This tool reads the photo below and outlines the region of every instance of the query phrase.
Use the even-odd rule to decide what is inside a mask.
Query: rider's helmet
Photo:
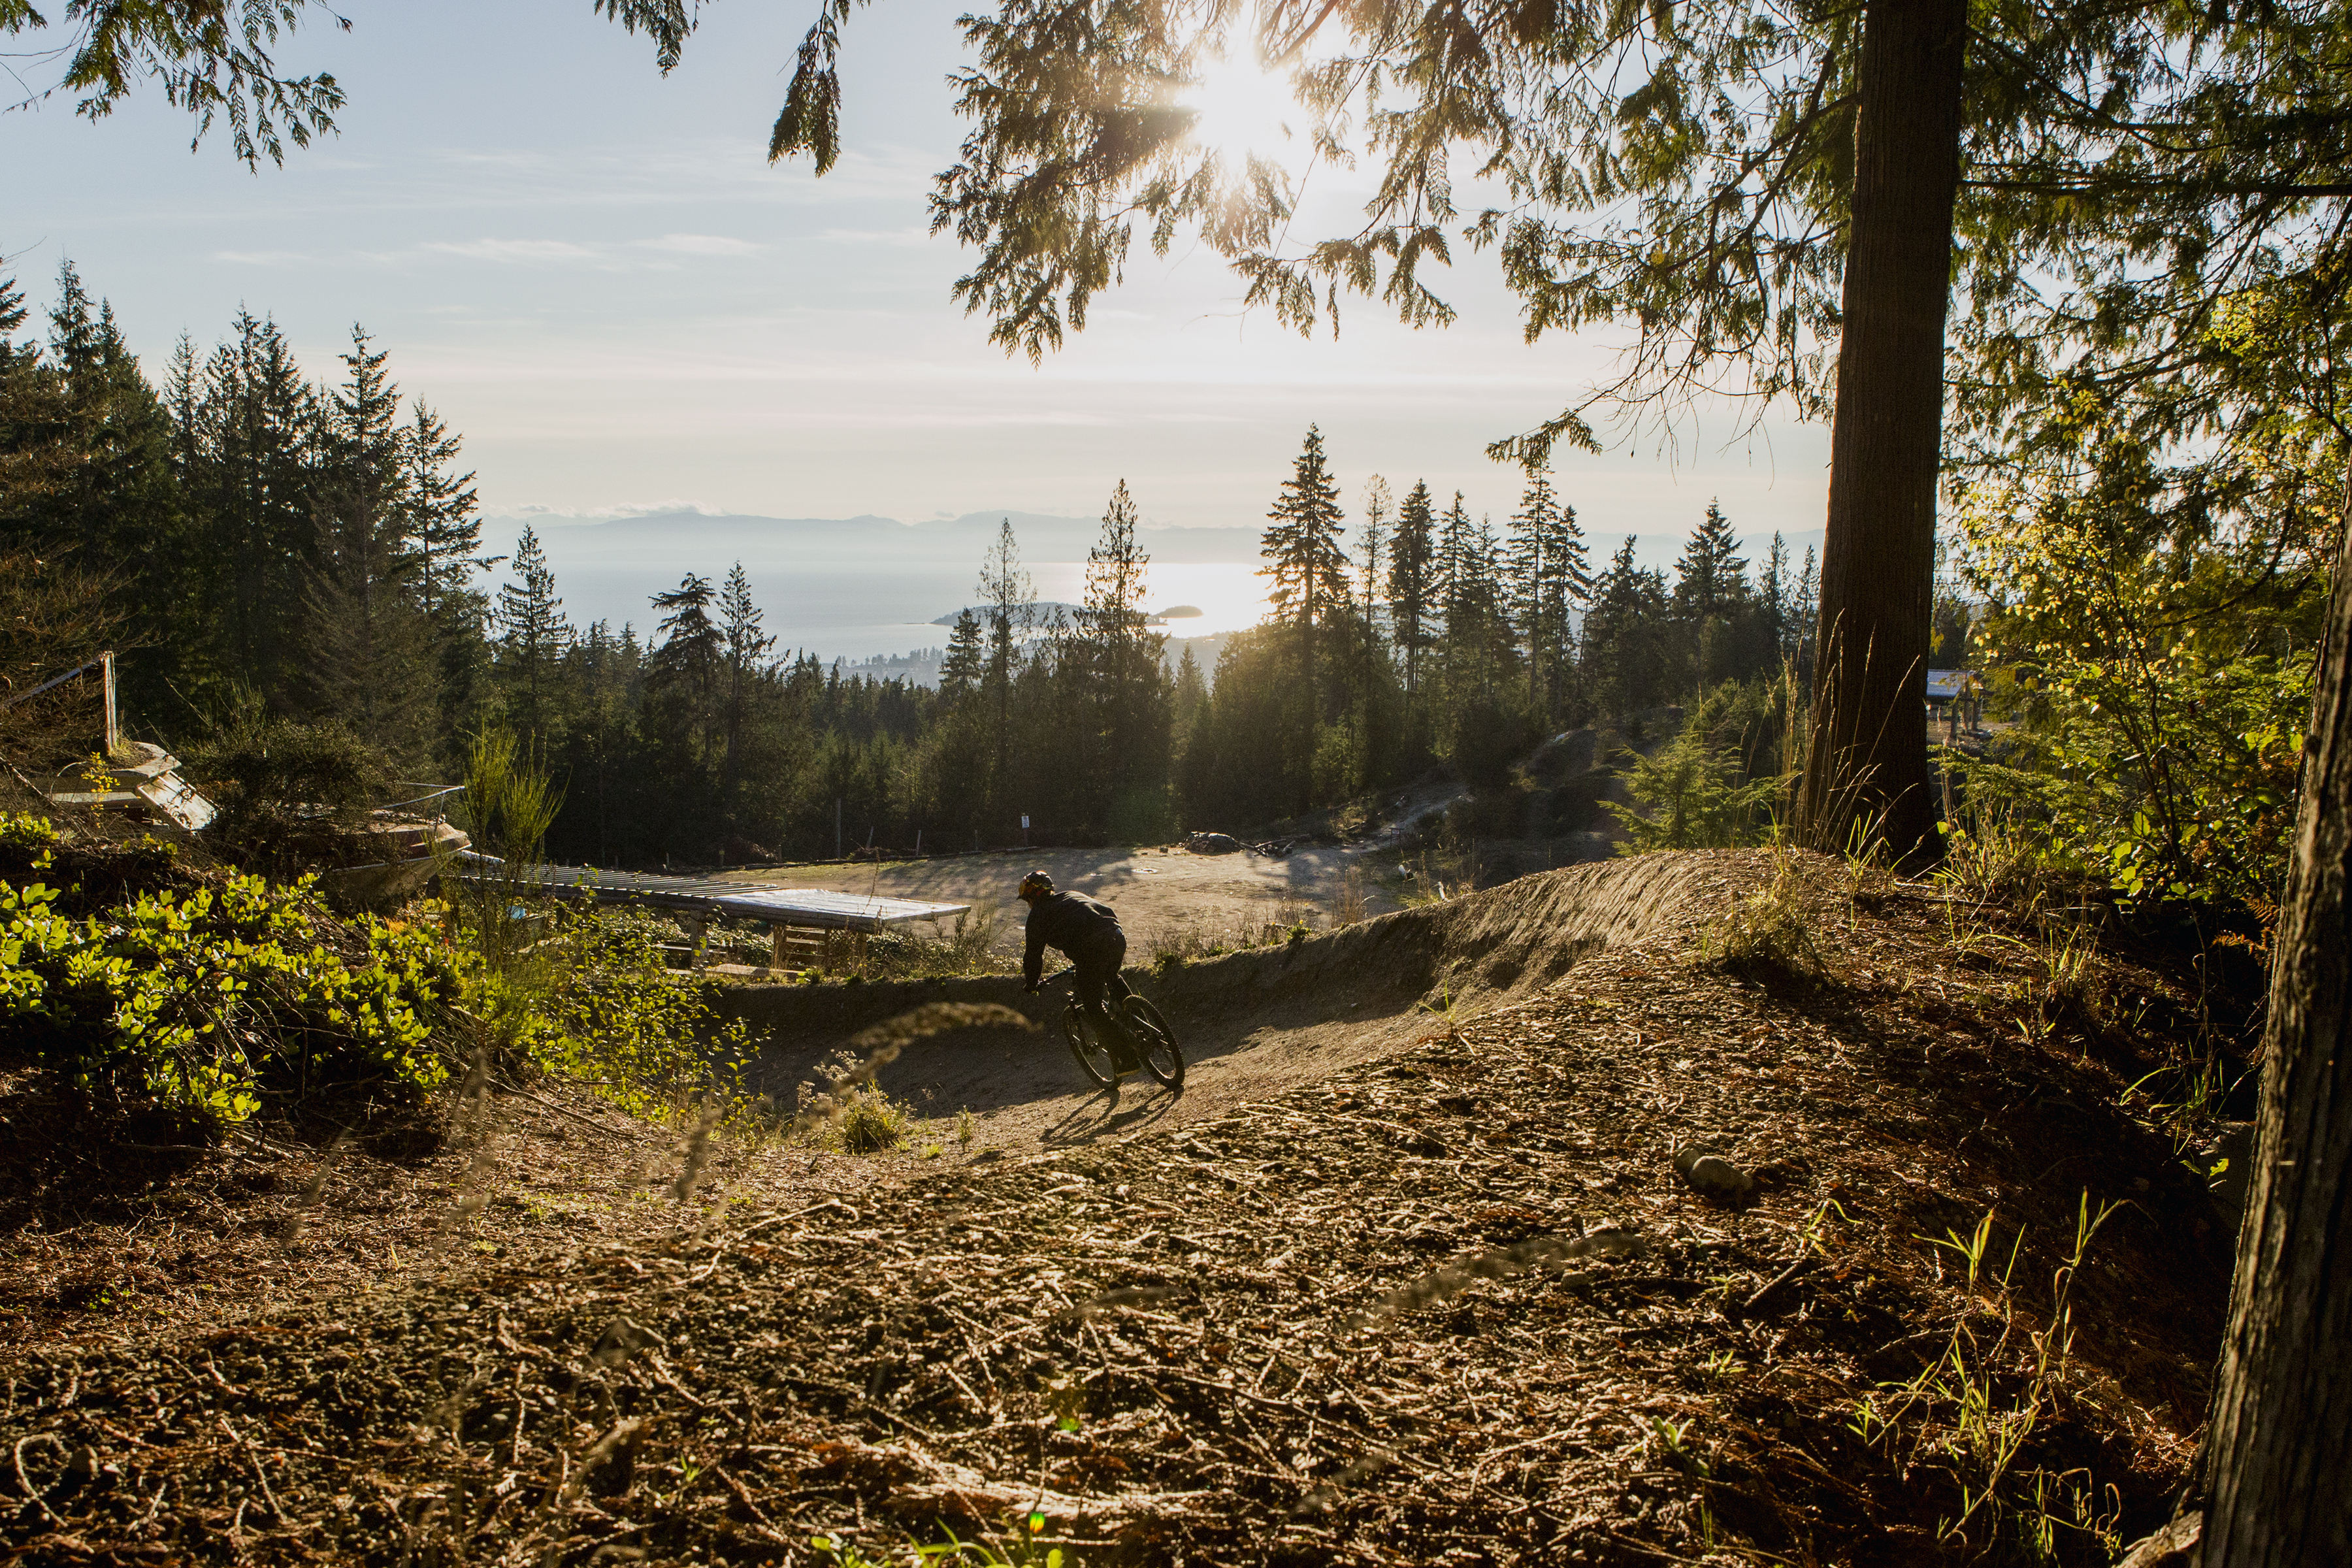
[[[1055,890],[1050,876],[1041,870],[1033,870],[1023,879],[1019,888],[1019,896],[1024,900],[1050,895]]]

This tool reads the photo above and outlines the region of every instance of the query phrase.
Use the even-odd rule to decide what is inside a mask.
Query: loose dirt
[[[929,1000],[990,1001],[1024,1011],[1041,1025],[1037,1033],[967,1034],[918,1042],[877,1072],[880,1087],[931,1119],[971,1111],[973,1143],[1016,1152],[1171,1130],[1370,1058],[1444,1024],[1542,989],[1580,961],[1612,945],[1688,929],[1724,903],[1736,871],[1710,857],[1660,857],[1582,867],[1520,880],[1444,904],[1403,910],[1319,937],[1154,970],[1132,967],[1126,977],[1174,1022],[1189,1062],[1181,1094],[1172,1094],[1138,1074],[1113,1091],[1095,1090],[1079,1073],[1058,1030],[1061,994],[1024,998],[1016,978],[914,982],[854,986],[747,985],[726,994],[721,1010],[746,1022],[761,1047],[754,1084],[788,1105],[853,1033]]]
[[[1804,918],[1832,953],[1826,982],[1742,980],[1696,958],[1695,940],[1772,869],[1761,855],[1667,856],[1560,872],[1300,943],[1186,967],[1162,982],[1202,1060],[1195,1080],[1150,1124],[1070,1121],[1036,1036],[964,1044],[1034,1052],[1033,1086],[986,1107],[973,1148],[863,1162],[773,1150],[705,1172],[689,1205],[639,1205],[657,1224],[571,1226],[540,1242],[459,1170],[413,1200],[439,1208],[434,1269],[217,1321],[59,1336],[5,1358],[5,1546],[22,1562],[835,1562],[843,1542],[877,1562],[957,1533],[1097,1563],[1959,1563],[2026,1551],[2087,1564],[2163,1519],[2188,1470],[2227,1287],[2231,1237],[2197,1177],[2116,1101],[2180,1025],[2183,994],[2158,971],[2115,963],[2099,984],[2137,1008],[2126,1028],[2095,989],[2053,987],[2025,934],[1936,889],[1882,883],[1858,897],[1835,862],[1812,862]],[[774,1070],[903,996],[834,986],[739,998],[776,1034]],[[1758,1177],[1752,1209],[1713,1208],[1675,1178],[1672,1156],[1698,1145]],[[1986,1219],[2001,1273],[1968,1270],[1948,1246]],[[2082,1207],[2117,1199],[2078,1268],[2066,1268]],[[914,1051],[906,1090],[947,1069]]]
[[[1015,956],[1021,952],[1023,910],[1015,892],[1029,869],[1044,869],[1058,887],[1100,899],[1117,907],[1135,957],[1191,932],[1211,941],[1256,935],[1269,921],[1287,925],[1303,915],[1327,919],[1350,868],[1373,864],[1374,846],[1303,846],[1280,858],[1246,851],[1220,856],[1195,855],[1176,847],[995,851],[860,866],[830,863],[721,874],[721,878],[994,908],[1000,919],[994,952]],[[1397,909],[1397,889],[1377,876],[1366,889],[1371,913]]]

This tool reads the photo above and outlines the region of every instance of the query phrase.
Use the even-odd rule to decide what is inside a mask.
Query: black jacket
[[[1124,954],[1125,938],[1115,911],[1106,904],[1076,892],[1056,892],[1034,901],[1026,921],[1025,984],[1035,986],[1042,976],[1044,951],[1050,946],[1076,963],[1112,961]]]

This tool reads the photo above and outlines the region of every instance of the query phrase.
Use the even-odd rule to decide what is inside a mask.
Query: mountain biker
[[[1048,874],[1034,869],[1020,883],[1018,894],[1028,905],[1024,988],[1031,994],[1040,990],[1045,949],[1051,946],[1065,954],[1074,965],[1073,994],[1125,1067],[1133,1058],[1132,1039],[1123,1021],[1105,1005],[1105,992],[1122,1005],[1131,993],[1119,973],[1128,944],[1115,911],[1106,904],[1079,893],[1056,891]]]

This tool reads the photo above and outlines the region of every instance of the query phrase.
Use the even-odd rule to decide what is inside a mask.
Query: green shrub
[[[1701,728],[1690,724],[1652,759],[1632,754],[1622,776],[1633,805],[1601,803],[1628,833],[1620,853],[1637,854],[1660,849],[1731,847],[1755,839],[1780,784],[1774,777],[1738,783],[1741,768],[1738,751],[1711,743]]]
[[[2133,442],[2087,455],[2119,466],[2134,482],[2093,483],[2099,472],[2031,465],[1971,490],[1965,514],[1964,577],[1987,603],[1973,635],[1985,652],[1988,710],[2012,721],[1987,760],[1951,759],[1966,781],[1968,829],[2030,836],[2048,866],[2097,877],[2131,900],[2221,900],[2258,909],[2280,900],[2296,815],[2298,784],[2333,551],[2296,501],[2281,516],[2214,506],[2170,515],[2152,508]]]
[[[267,1096],[298,1096],[320,1086],[361,1084],[410,1097],[442,1083],[447,1073],[430,1039],[433,1025],[463,988],[456,960],[426,931],[371,921],[364,925],[365,958],[326,947],[304,908],[309,883],[277,889],[252,876],[232,876],[218,889],[143,893],[101,914],[76,920],[58,912],[56,889],[0,882],[0,1023],[37,1058],[93,1089],[145,1094],[231,1124],[252,1116]]]
[[[272,714],[257,692],[241,689],[233,694],[228,712],[215,718],[211,733],[185,749],[187,770],[217,802],[221,817],[208,837],[241,865],[283,878],[316,866],[366,862],[384,857],[383,846],[363,831],[366,807],[380,793],[390,770],[382,753],[347,725],[332,719],[303,723]]]
[[[541,1069],[590,1082],[603,1097],[633,1114],[656,1117],[697,1093],[713,1095],[731,1114],[743,1101],[742,1073],[752,1049],[742,1024],[713,1027],[712,986],[682,979],[667,969],[661,948],[667,928],[642,914],[582,906],[551,911],[550,935],[498,975],[504,1038]]]
[[[1766,888],[1737,902],[1730,913],[1700,936],[1701,959],[1749,979],[1815,982],[1826,978],[1831,971],[1803,899],[1803,880],[1795,857],[1784,851],[1776,856],[1775,877]]]
[[[0,848],[38,856],[55,848],[60,841],[60,834],[57,825],[45,818],[27,813],[0,813]]]
[[[842,1150],[854,1153],[879,1152],[903,1145],[915,1121],[912,1111],[874,1087],[849,1089],[842,1098],[839,1112],[830,1126]]]

